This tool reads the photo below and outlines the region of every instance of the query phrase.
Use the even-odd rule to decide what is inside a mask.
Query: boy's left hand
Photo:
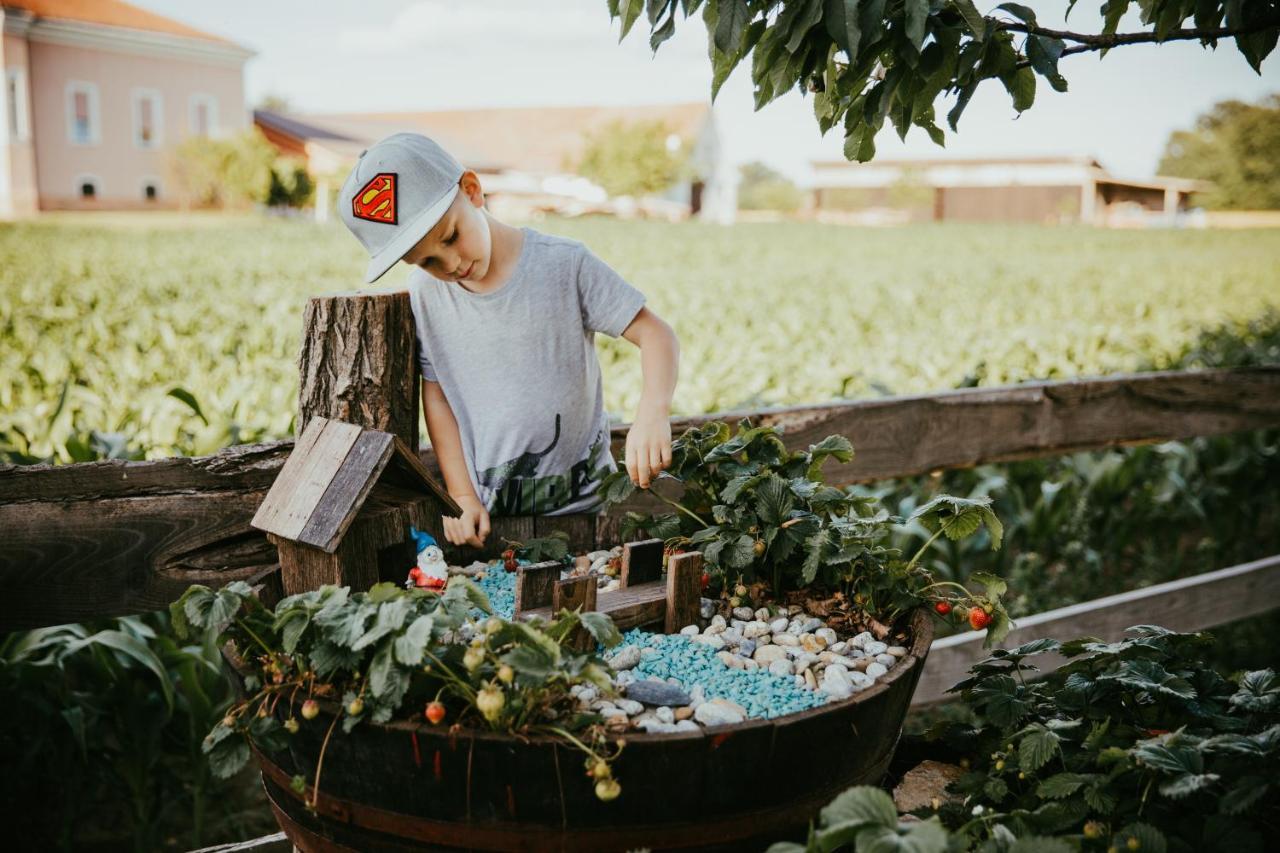
[[[626,467],[632,481],[641,488],[647,489],[660,472],[671,464],[671,431],[668,417],[660,413],[643,413],[639,412],[626,437],[625,453]]]

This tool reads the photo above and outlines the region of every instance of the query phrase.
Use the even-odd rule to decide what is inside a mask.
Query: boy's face
[[[491,256],[491,237],[488,220],[482,209],[484,203],[482,191],[475,173],[468,170],[459,181],[460,190],[450,207],[435,226],[402,258],[404,262],[421,267],[436,278],[448,281],[482,281],[488,272]]]

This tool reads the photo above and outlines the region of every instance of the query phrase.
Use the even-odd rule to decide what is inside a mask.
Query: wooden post
[[[697,551],[671,555],[668,561],[666,595],[665,633],[674,634],[687,625],[696,624],[700,614],[701,581],[703,558],[701,553]]]
[[[312,417],[321,416],[392,433],[400,437],[415,454],[419,448],[419,386],[416,367],[416,335],[407,291],[337,293],[310,299],[305,311],[300,366],[299,410],[295,433],[301,436]]]
[[[559,580],[555,583],[551,606],[552,618],[556,617],[562,609],[573,610],[579,609],[584,612],[597,610],[597,578],[593,576],[585,576]],[[594,645],[594,639],[586,629],[579,625],[571,635],[567,645],[577,651],[586,651]]]
[[[560,576],[561,564],[557,561],[549,561],[527,566],[521,566],[518,571],[515,589],[515,598],[513,618],[518,620],[523,612],[551,605],[555,586]]]
[[[621,563],[620,586],[624,588],[646,582],[658,580],[662,575],[663,540],[657,538],[624,544]]]

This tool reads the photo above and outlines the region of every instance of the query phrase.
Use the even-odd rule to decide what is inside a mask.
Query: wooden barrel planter
[[[833,796],[853,784],[878,784],[890,762],[934,632],[929,614],[919,609],[910,619],[911,643],[908,655],[873,686],[845,700],[773,720],[757,720],[695,732],[664,734],[626,733],[626,748],[613,767],[623,793],[611,803],[598,800],[584,769],[582,753],[546,737],[523,738],[477,730],[450,731],[406,722],[360,725],[347,735],[335,730],[327,747],[314,813],[289,784],[294,773],[313,781],[322,742],[338,706],[322,703],[322,713],[293,736],[288,750],[272,754],[255,752],[269,800],[282,828],[300,851],[512,850],[609,851],[647,849],[749,850],[780,839],[803,840],[808,823]],[[228,660],[241,676],[248,673],[238,661]]]

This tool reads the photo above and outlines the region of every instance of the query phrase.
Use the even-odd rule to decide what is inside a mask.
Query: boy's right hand
[[[462,511],[461,517],[453,518],[446,516],[442,519],[446,539],[455,546],[469,545],[473,547],[481,547],[490,531],[490,519],[488,511],[476,496],[472,495],[455,499]]]

